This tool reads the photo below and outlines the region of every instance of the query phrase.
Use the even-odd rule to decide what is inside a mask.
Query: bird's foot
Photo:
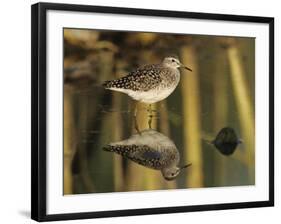
[[[153,114],[149,115],[148,123],[149,129],[151,129],[152,121],[153,115],[151,115]]]
[[[152,129],[152,120],[154,119],[158,119],[159,117],[151,114],[151,115],[148,116],[148,125],[149,129]]]
[[[156,113],[157,113],[157,110],[156,109],[152,109],[151,105],[150,103],[147,109],[146,109],[149,114]]]

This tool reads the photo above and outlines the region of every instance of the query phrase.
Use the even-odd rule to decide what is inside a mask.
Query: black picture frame
[[[47,221],[77,219],[106,217],[125,216],[153,214],[186,212],[197,211],[248,208],[259,207],[274,206],[274,18],[268,17],[262,17],[201,13],[177,11],[172,11],[154,10],[130,8],[107,7],[83,5],[44,3],[32,4],[31,30],[32,42],[31,54],[32,64],[31,68],[32,76],[31,90],[32,96],[31,114],[32,136],[32,153],[31,158],[32,162],[31,169],[32,178],[31,187],[31,218],[38,221]],[[269,200],[265,201],[219,204],[170,207],[111,211],[57,214],[48,215],[46,212],[46,138],[46,99],[47,95],[46,88],[46,39],[47,35],[46,26],[46,14],[48,10],[57,10],[81,12],[94,12],[129,15],[154,16],[199,19],[242,22],[249,22],[269,24],[269,131]]]

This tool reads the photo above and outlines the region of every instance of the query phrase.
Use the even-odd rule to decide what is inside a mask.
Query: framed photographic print
[[[44,3],[32,5],[32,218],[38,221],[44,221],[166,213],[257,207],[274,205],[274,33],[274,18],[171,11]]]

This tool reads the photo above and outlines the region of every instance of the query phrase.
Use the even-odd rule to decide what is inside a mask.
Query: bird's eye
[[[174,176],[174,173],[173,173],[170,175]]]
[[[175,62],[174,58],[173,60],[172,58],[172,62]]]

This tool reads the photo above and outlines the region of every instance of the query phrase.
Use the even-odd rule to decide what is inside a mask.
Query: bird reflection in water
[[[189,167],[191,164],[179,166],[180,156],[179,152],[176,146],[173,141],[166,136],[152,129],[143,130],[140,134],[134,134],[129,138],[125,140],[108,144],[103,148],[105,151],[114,152],[141,165],[151,169],[160,170],[163,176],[167,180],[174,180],[178,176],[182,169]]]

